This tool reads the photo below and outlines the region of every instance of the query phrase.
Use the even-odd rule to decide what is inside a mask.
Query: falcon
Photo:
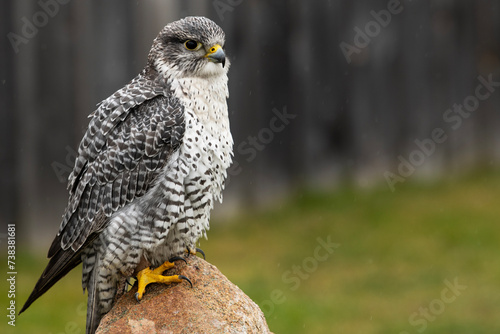
[[[163,276],[163,271],[174,266],[184,253],[197,254],[196,244],[209,228],[210,213],[215,201],[221,201],[227,170],[232,160],[233,141],[231,136],[227,108],[229,63],[224,52],[225,33],[212,21],[203,17],[188,17],[166,25],[154,40],[145,68],[128,84],[100,103],[90,117],[88,128],[80,144],[74,168],[68,179],[69,200],[58,232],[48,252],[49,262],[20,313],[27,309],[32,303],[77,265],[82,264],[82,286],[88,293],[86,333],[94,333],[101,319],[111,308],[126,279],[135,275],[138,280],[137,301],[142,298],[146,285],[152,282],[168,283],[190,281],[183,275]]]

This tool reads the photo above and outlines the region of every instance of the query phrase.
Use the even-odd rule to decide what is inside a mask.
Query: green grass
[[[500,242],[499,205],[500,175],[489,173],[452,181],[446,181],[430,186],[403,184],[393,193],[384,187],[367,191],[346,187],[327,194],[303,190],[275,209],[262,212],[248,212],[227,220],[213,221],[208,241],[202,240],[201,246],[211,262],[261,306],[265,312],[270,329],[276,333],[417,333],[494,333],[500,326],[500,288]],[[15,330],[6,327],[5,318],[0,327],[1,333],[82,333],[84,326],[81,303],[87,302],[80,289],[80,268],[60,282],[17,320]],[[18,264],[17,289],[18,306],[23,303],[47,261],[32,254],[21,254]],[[446,281],[454,282],[467,286],[449,303],[440,302]],[[339,245],[332,254],[320,251],[321,262],[314,258],[319,239],[328,239]],[[428,320],[418,314],[419,309],[435,307]],[[2,293],[1,300],[5,306],[6,295]],[[454,294],[444,291],[449,298]],[[413,314],[413,325],[408,321]]]

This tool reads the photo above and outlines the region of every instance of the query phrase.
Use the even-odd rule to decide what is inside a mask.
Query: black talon
[[[187,276],[182,275],[178,275],[179,278],[182,279],[183,279],[189,282],[191,286],[192,289],[193,287],[193,285],[189,278],[185,277]]]
[[[187,263],[186,259],[183,258],[179,256],[175,256],[168,260],[169,262],[173,263],[174,261],[181,260],[185,262],[187,265]]]
[[[206,259],[204,251],[199,248],[197,248],[195,249],[197,253],[199,253],[203,255],[204,260],[206,260]]]
[[[137,291],[135,294],[135,298],[138,303],[140,303],[140,301],[138,297],[139,295]]]
[[[130,283],[131,278],[130,277],[126,279],[126,283],[130,286],[132,287],[134,284]]]

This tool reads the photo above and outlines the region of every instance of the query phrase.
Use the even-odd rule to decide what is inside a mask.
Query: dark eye
[[[189,50],[197,50],[201,47],[201,43],[197,42],[193,40],[187,40],[184,44],[185,47]]]

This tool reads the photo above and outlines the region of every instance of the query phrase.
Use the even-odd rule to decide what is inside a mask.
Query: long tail
[[[99,304],[99,293],[97,290],[97,285],[98,271],[96,265],[91,274],[89,282],[87,286],[88,294],[87,310],[86,329],[86,334],[92,334],[96,331],[101,319],[103,315]]]
[[[53,255],[34,288],[21,310],[20,309],[19,314],[23,312],[37,299],[41,296],[70,271],[81,263],[80,251],[75,252],[71,248],[65,251],[61,249],[57,250]]]
[[[96,238],[96,233],[89,237],[84,245],[76,252],[71,249],[63,250],[60,245],[60,237],[58,236],[55,238],[49,251],[50,261],[37,282],[32,292],[19,313],[20,314],[26,310],[30,305],[47,291],[64,276],[82,262],[82,251]],[[88,300],[86,333],[91,334],[95,333],[103,314],[100,308],[99,298],[97,288],[98,270],[93,269],[90,275],[88,284],[86,285],[88,292]]]

